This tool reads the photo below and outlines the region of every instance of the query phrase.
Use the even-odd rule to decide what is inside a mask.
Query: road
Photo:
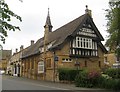
[[[69,89],[62,88],[57,86],[57,84],[55,87],[54,83],[50,82],[46,82],[42,81],[33,80],[25,78],[16,77],[10,76],[3,76],[2,79],[3,80],[2,83],[2,90],[67,90]]]
[[[77,92],[82,92],[79,90],[84,90],[88,91],[93,90],[99,90],[101,91],[101,89],[97,89],[83,88],[76,87],[72,84],[55,83],[46,81],[37,80],[27,79],[29,78],[16,77],[3,75],[2,78],[2,90],[67,90],[65,91],[69,90],[69,91],[69,92],[71,92],[70,90],[74,91],[72,90],[76,90],[76,91],[73,92]],[[103,89],[102,91],[103,92]]]

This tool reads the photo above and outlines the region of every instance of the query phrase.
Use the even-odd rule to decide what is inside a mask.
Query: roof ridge
[[[89,14],[84,14],[80,16],[69,22],[68,22],[62,26],[54,30],[52,33],[65,26],[69,24],[82,17],[86,15],[87,15]]]

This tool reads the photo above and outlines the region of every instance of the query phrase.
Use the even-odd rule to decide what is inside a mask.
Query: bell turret
[[[48,14],[46,20],[46,22],[44,27],[46,30],[46,27],[48,31],[51,32],[52,32],[52,27],[53,27],[51,23],[49,11],[49,7],[48,10]]]

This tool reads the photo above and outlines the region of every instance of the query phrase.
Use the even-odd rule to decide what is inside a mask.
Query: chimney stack
[[[16,47],[16,52],[17,54],[18,50]]]
[[[22,46],[21,44],[20,51],[23,50],[23,45]]]
[[[31,45],[34,45],[34,40],[31,40]]]

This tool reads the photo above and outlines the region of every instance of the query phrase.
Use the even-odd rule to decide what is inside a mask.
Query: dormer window
[[[47,46],[47,50],[52,47],[52,43],[49,43]]]

